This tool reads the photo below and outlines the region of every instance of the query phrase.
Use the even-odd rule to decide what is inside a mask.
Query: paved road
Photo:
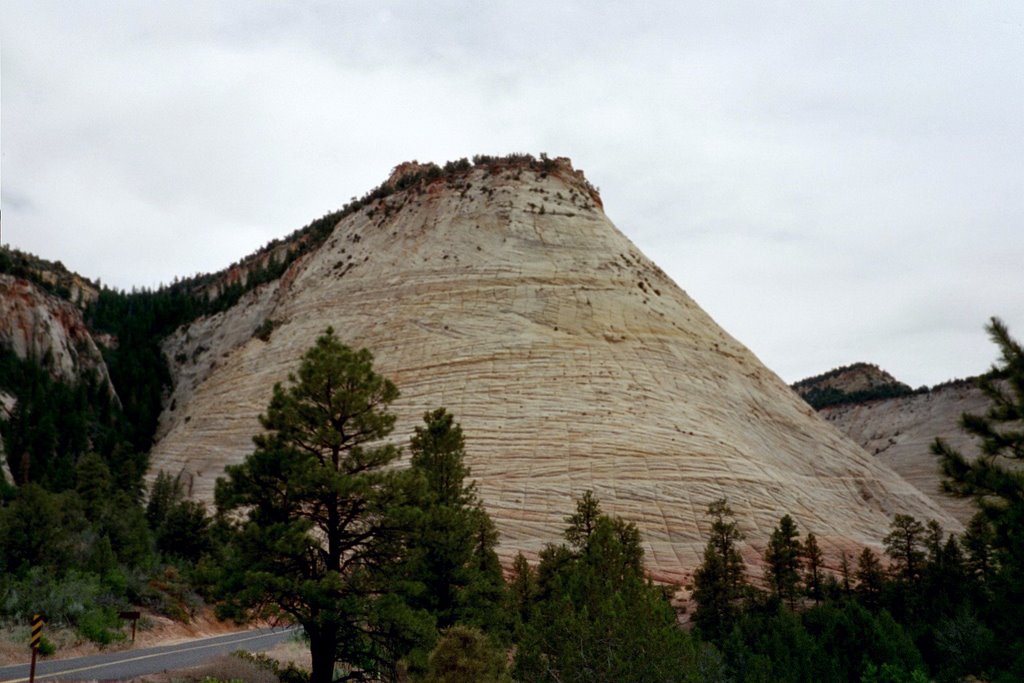
[[[194,667],[215,656],[241,650],[258,651],[268,649],[290,637],[296,631],[294,627],[251,630],[213,637],[198,639],[175,645],[107,653],[93,656],[61,660],[37,661],[35,681],[90,680],[121,680],[171,670]],[[12,683],[28,682],[29,668],[27,664],[0,668],[0,681]]]

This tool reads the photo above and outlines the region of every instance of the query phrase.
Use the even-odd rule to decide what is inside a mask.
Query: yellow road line
[[[36,680],[43,680],[80,672],[132,662],[156,657],[165,656],[198,650],[245,642],[274,635],[272,632],[231,641],[196,646],[167,652],[155,653],[124,659],[72,669],[64,670],[48,674],[36,675]],[[8,683],[25,683],[29,681],[29,677],[9,681]]]

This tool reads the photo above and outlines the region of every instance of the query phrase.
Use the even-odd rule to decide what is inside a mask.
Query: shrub
[[[109,607],[94,607],[81,616],[77,624],[77,629],[82,636],[101,645],[106,645],[125,638],[125,634],[120,631],[120,621],[116,610]]]
[[[483,683],[509,681],[506,671],[504,653],[493,646],[482,632],[475,628],[457,624],[446,631],[429,656],[427,674],[423,681],[427,683],[458,683],[464,681],[477,681]]]
[[[56,653],[57,649],[56,645],[45,636],[42,636],[39,644],[38,653],[44,657],[50,656]]]
[[[278,324],[278,322],[267,317],[256,329],[252,335],[264,342],[268,342],[274,329]]]

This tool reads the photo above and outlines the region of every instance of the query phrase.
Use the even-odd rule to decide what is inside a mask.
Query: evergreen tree
[[[978,512],[971,518],[963,535],[963,546],[966,553],[965,567],[969,575],[982,585],[989,583],[995,571],[993,552],[994,533],[988,517],[982,512]]]
[[[938,438],[931,449],[939,456],[945,476],[944,488],[953,494],[972,497],[984,518],[978,517],[969,524],[964,540],[971,575],[980,579],[979,599],[988,603],[986,617],[997,640],[1005,646],[1000,650],[1008,654],[997,665],[1011,678],[1024,676],[1024,624],[1017,612],[1024,600],[1024,522],[1024,474],[1019,467],[1024,457],[1024,347],[1011,337],[1004,323],[994,316],[986,327],[990,337],[999,348],[1000,358],[990,371],[978,379],[977,384],[990,401],[989,409],[982,415],[966,413],[961,416],[960,428],[980,441],[980,455],[972,461]]]
[[[840,571],[842,592],[846,595],[848,595],[852,592],[851,572],[848,555],[844,550],[841,556]]]
[[[538,590],[536,574],[530,566],[525,556],[519,551],[513,562],[508,595],[511,609],[515,614],[519,624],[525,624],[530,621],[531,611],[538,597]]]
[[[21,574],[34,567],[49,570],[61,568],[70,564],[75,535],[85,527],[85,520],[76,515],[77,501],[71,501],[69,496],[75,496],[74,492],[59,494],[50,493],[38,485],[29,483],[19,487],[18,496],[5,508],[0,508],[0,557],[7,573]]]
[[[150,528],[154,530],[158,529],[165,519],[170,510],[184,499],[184,489],[179,476],[172,477],[162,469],[155,479],[151,489],[145,512]]]
[[[564,534],[572,547],[578,550],[584,547],[592,534],[601,515],[600,505],[592,490],[586,490],[581,499],[577,502],[576,511],[565,520],[569,525]]]
[[[813,599],[817,605],[822,600],[822,570],[824,558],[814,534],[809,532],[802,547],[802,553],[805,569],[803,580],[807,595]],[[845,553],[842,561],[845,561]]]
[[[832,669],[831,675],[820,675],[803,680],[859,681],[870,668],[886,665],[899,672],[914,672],[922,667],[921,655],[909,633],[885,610],[869,611],[855,601],[846,600],[836,603],[824,603],[802,613],[803,624],[828,660],[828,668]],[[903,677],[883,680],[894,682],[908,680]]]
[[[788,514],[783,516],[772,533],[764,555],[765,563],[765,577],[774,595],[794,609],[802,562],[802,550],[795,521]]]
[[[577,502],[577,513],[566,520],[590,520],[570,526],[589,530],[585,541],[573,548],[552,545],[542,553],[538,574],[543,583],[533,607],[525,611],[531,616],[521,632],[514,664],[517,680],[557,682],[624,681],[692,681],[702,659],[701,651],[678,625],[665,591],[647,581],[643,574],[639,531],[634,526],[620,519],[601,514],[594,518],[588,513],[600,507],[591,495]],[[519,563],[520,597],[531,594],[528,570],[521,568],[525,561]],[[566,535],[582,539],[575,531]]]
[[[935,565],[940,563],[943,550],[944,534],[942,527],[934,518],[926,523],[923,544],[925,549],[927,565]]]
[[[464,462],[464,438],[460,425],[454,422],[454,417],[442,407],[423,415],[425,426],[417,426],[410,445],[412,467],[424,477],[427,483],[427,495],[430,501],[444,506],[466,506],[475,503],[475,483],[466,481],[471,472]]]
[[[353,351],[339,342],[330,328],[303,357],[296,375],[290,375],[288,388],[276,385],[266,413],[260,417],[265,432],[254,437],[255,449],[242,464],[226,467],[228,478],[218,480],[216,495],[219,511],[242,516],[221,586],[236,606],[285,613],[302,626],[310,642],[313,683],[332,682],[335,662],[345,662],[355,677],[381,671],[393,674],[398,655],[395,642],[410,643],[425,637],[426,623],[387,590],[387,575],[402,557],[407,519],[395,518],[404,507],[410,473],[389,467],[400,454],[396,446],[380,443],[393,429],[395,417],[386,409],[399,396],[394,384],[374,373],[369,350]]]
[[[891,560],[891,569],[896,576],[909,585],[918,580],[924,563],[925,554],[922,548],[925,538],[925,526],[919,521],[909,515],[897,514],[890,527],[890,532],[883,540],[885,551]]]
[[[419,504],[422,514],[409,546],[408,576],[426,588],[409,597],[411,605],[428,610],[435,618],[439,629],[446,629],[458,622],[472,623],[486,629],[495,628],[503,619],[501,613],[504,583],[496,553],[497,533],[476,495],[474,482],[467,481],[471,471],[464,463],[464,438],[461,428],[443,407],[424,414],[424,425],[417,427],[411,442],[411,468],[424,482]]]
[[[506,658],[505,653],[495,648],[484,633],[473,627],[462,625],[456,625],[447,630],[440,639],[429,657],[426,676],[422,679],[424,683],[503,683],[512,681],[506,670]]]
[[[112,494],[100,521],[96,526],[97,532],[109,537],[114,551],[119,561],[129,567],[138,568],[148,567],[152,562],[152,538],[147,525],[143,508],[130,491],[119,490]]]
[[[855,575],[857,582],[857,593],[865,605],[875,608],[879,605],[880,596],[885,582],[885,573],[878,556],[869,548],[865,547],[860,554]]]
[[[178,501],[167,513],[160,525],[155,531],[157,548],[164,556],[178,558],[194,563],[198,562],[202,556],[212,550],[211,520],[206,511],[205,505],[196,501]]]
[[[736,545],[743,538],[726,499],[720,499],[710,503],[707,514],[713,519],[702,563],[695,572],[693,597],[697,604],[694,620],[704,638],[719,642],[730,630],[739,612],[738,603],[742,596],[745,583],[745,566]]]
[[[108,506],[113,487],[112,477],[109,468],[100,456],[91,453],[84,456],[79,460],[76,470],[76,488],[83,506],[86,517],[91,521],[98,520]]]
[[[963,413],[959,424],[964,431],[980,440],[982,454],[972,462],[939,438],[935,440],[931,449],[940,459],[945,476],[944,488],[954,494],[973,497],[979,506],[995,524],[998,542],[1009,548],[1009,536],[1014,532],[1013,525],[1024,505],[1024,475],[1009,463],[1024,460],[1024,347],[1010,336],[1008,329],[1000,319],[993,317],[985,328],[1000,351],[1000,362],[977,380],[978,386],[990,401],[990,406],[984,415]]]

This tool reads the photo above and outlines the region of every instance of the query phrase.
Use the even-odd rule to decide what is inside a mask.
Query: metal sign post
[[[29,683],[34,683],[37,655],[42,637],[43,619],[40,614],[34,614],[31,623],[31,638],[30,642],[32,654],[31,662]]]

